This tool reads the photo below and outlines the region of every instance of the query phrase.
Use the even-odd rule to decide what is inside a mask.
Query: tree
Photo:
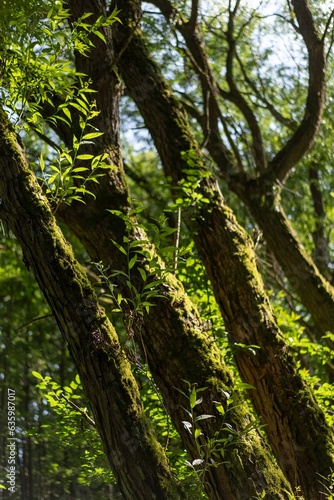
[[[102,435],[106,453],[118,478],[122,490],[127,497],[152,494],[162,498],[181,497],[181,491],[164,461],[162,452],[152,436],[141,406],[136,382],[132,377],[129,365],[118,341],[116,334],[104,313],[99,307],[88,279],[80,268],[54,220],[49,207],[44,203],[40,188],[30,171],[27,162],[7,119],[2,111],[1,122],[1,173],[2,215],[20,243],[27,266],[32,268],[40,287],[49,303],[74,359],[84,388],[88,396],[99,431]]]
[[[333,437],[311,390],[303,380],[280,332],[257,270],[252,241],[239,224],[217,188],[217,181],[207,167],[180,101],[175,98],[157,66],[149,56],[140,25],[140,2],[126,1],[118,14],[124,23],[114,24],[116,12],[111,6],[109,16],[103,1],[68,2],[76,71],[63,75],[57,87],[46,78],[43,83],[48,92],[26,95],[22,115],[31,128],[54,147],[54,138],[36,124],[36,118],[45,120],[64,144],[58,168],[40,163],[47,175],[46,193],[53,211],[81,241],[103,276],[104,284],[122,311],[128,338],[134,338],[141,352],[140,356],[148,365],[178,432],[193,461],[203,467],[203,483],[209,498],[244,498],[263,493],[270,498],[285,498],[290,489],[300,488],[305,498],[314,498],[322,487],[318,479],[330,475],[333,458]],[[55,259],[62,277],[59,290],[43,277],[37,263],[43,259],[42,273],[50,274],[52,263],[47,250],[50,239],[64,251],[64,244],[45,201],[32,176],[28,175],[27,162],[2,116],[3,157],[1,178],[4,195],[2,217],[20,241],[26,261],[32,268],[68,341],[96,420],[106,450],[122,450],[122,454],[136,463],[148,454],[143,466],[141,487],[136,472],[128,478],[125,462],[109,458],[125,498],[143,495],[157,494],[177,498],[181,491],[151,433],[144,424],[136,384],[131,378],[122,350],[109,323],[97,305],[86,279],[70,254],[66,254],[72,280],[62,272],[62,260]],[[229,336],[239,373],[250,389],[249,395],[266,431],[272,451],[287,480],[283,476],[254,425],[251,413],[234,386],[234,377],[216,346],[207,335],[197,310],[172,272],[165,266],[136,217],[138,211],[131,204],[123,170],[119,136],[119,104],[121,88],[119,76],[123,78],[128,92],[136,103],[152,136],[166,173],[172,180],[171,188],[204,263]],[[41,227],[33,220],[42,236],[38,244],[40,255],[34,255],[24,227],[15,221],[18,212],[31,219],[24,205],[47,214],[49,227]],[[203,48],[196,23],[196,4],[189,19],[177,24],[190,47],[195,63]],[[215,83],[207,67],[199,72],[203,92],[209,100],[207,121],[219,117],[214,97]],[[8,177],[20,168],[25,181],[19,187],[26,197],[25,205],[14,203],[9,210]],[[212,145],[230,162],[225,146],[212,122],[206,144],[213,159],[217,161]],[[119,416],[116,421],[132,439],[124,442],[110,423],[108,407],[114,408]],[[251,133],[256,137],[257,123],[235,88],[231,93],[249,118]],[[295,9],[300,24],[313,21],[305,2],[296,2]],[[108,378],[120,380],[119,399],[109,400]],[[77,304],[76,317],[57,304],[62,295]],[[156,2],[168,18],[177,13],[168,2]],[[73,84],[70,92],[63,89],[77,78],[87,78],[88,86]],[[256,155],[260,171],[263,167],[263,152],[260,147]],[[96,376],[103,372],[106,381],[99,390]],[[233,34],[234,9],[230,9],[230,38]],[[55,18],[63,22],[66,17],[60,9]],[[158,474],[148,480],[149,468]],[[121,403],[125,392],[128,410]],[[187,394],[191,411],[185,410]],[[123,368],[130,386],[124,384]],[[76,331],[83,318],[83,331]],[[14,199],[20,198],[14,184]],[[131,418],[121,423],[123,413]],[[84,365],[80,351],[86,352]],[[80,287],[89,295],[80,295]],[[261,462],[261,468],[249,466]]]

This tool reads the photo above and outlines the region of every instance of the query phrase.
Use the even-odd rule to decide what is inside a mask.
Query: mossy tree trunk
[[[120,47],[129,42],[119,62],[119,67],[128,91],[136,103],[153,138],[167,175],[171,177],[175,185],[186,178],[187,162],[183,153],[192,151],[192,169],[197,168],[201,182],[197,192],[206,202],[195,203],[190,199],[190,208],[185,210],[190,226],[193,230],[198,249],[202,256],[226,325],[232,344],[256,345],[259,349],[236,349],[235,356],[242,379],[256,388],[249,393],[257,412],[261,417],[272,448],[283,471],[293,486],[300,486],[305,497],[311,499],[319,495],[319,475],[327,476],[333,466],[333,433],[325,424],[323,413],[315,402],[312,394],[295,369],[294,363],[279,331],[255,264],[255,255],[251,240],[237,222],[220,194],[215,181],[203,165],[200,151],[190,131],[185,114],[179,102],[175,99],[156,66],[148,55],[138,23],[140,12],[139,2],[128,0],[123,3],[122,13],[123,25],[117,28],[116,41]]]
[[[334,291],[333,287],[320,271],[304,248],[286,215],[280,202],[279,195],[270,183],[249,180],[240,183],[237,178],[232,181],[234,190],[249,208],[251,213],[263,232],[263,236],[288,279],[292,287],[311,316],[321,335],[334,331]]]
[[[51,308],[77,367],[80,378],[93,412],[97,428],[101,436],[105,450],[124,497],[130,500],[153,498],[159,499],[186,498],[169,467],[164,452],[156,440],[143,409],[138,388],[125,354],[120,346],[117,335],[104,312],[99,306],[86,274],[74,258],[72,251],[55,222],[54,218],[21,148],[4,112],[0,113],[0,192],[1,198],[0,215],[20,243],[25,263],[33,272],[39,285]]]
[[[182,392],[188,394],[188,384],[206,388],[201,405],[196,406],[194,412],[197,417],[206,414],[213,415],[213,418],[198,421],[197,426],[204,435],[199,439],[204,449],[208,439],[225,438],[230,425],[240,436],[224,448],[224,456],[220,453],[215,459],[222,464],[217,467],[208,467],[205,477],[205,485],[209,498],[245,499],[265,491],[269,498],[286,498],[289,486],[265,445],[256,431],[242,433],[253,418],[247,406],[234,391],[233,378],[220,353],[203,331],[196,309],[187,298],[182,286],[172,275],[165,275],[164,282],[155,290],[161,297],[154,299],[154,306],[138,315],[138,311],[131,310],[131,306],[125,306],[124,311],[128,328],[142,348],[143,362],[147,361],[155,380],[161,391],[167,408],[187,450],[193,459],[200,459],[194,436],[186,428],[182,422],[190,418],[182,408],[189,406],[189,402]],[[110,66],[100,72],[112,46],[108,32],[104,32],[108,43],[101,45],[95,38],[96,45],[88,58],[76,57],[77,71],[84,72],[91,78],[94,89],[98,91],[94,96],[100,113],[94,124],[105,134],[88,150],[93,155],[109,152],[108,162],[116,167],[90,187],[97,199],[86,198],[86,205],[80,203],[60,207],[57,212],[84,244],[93,261],[103,261],[104,267],[128,273],[128,259],[114,247],[112,240],[123,246],[125,237],[129,237],[131,241],[146,240],[146,236],[141,229],[134,227],[129,234],[122,219],[107,210],[116,209],[127,215],[131,208],[122,166],[119,142],[119,130],[118,103],[120,88],[117,78]],[[140,251],[146,251],[153,259],[157,258],[153,247],[146,242],[135,248],[138,252],[138,261],[131,270],[133,284],[140,290],[142,282],[138,268],[145,268],[146,261],[140,255]],[[96,2],[70,2],[69,5],[74,18],[78,17],[86,10],[97,15],[105,14]],[[226,411],[228,407],[226,393],[230,394],[237,406],[229,410],[224,418],[217,410],[215,402],[220,402]],[[115,275],[113,282],[124,297],[131,298],[123,277]],[[55,130],[68,144],[72,143],[71,131],[60,126]],[[160,276],[151,276],[152,281]],[[137,222],[132,218],[134,226]]]

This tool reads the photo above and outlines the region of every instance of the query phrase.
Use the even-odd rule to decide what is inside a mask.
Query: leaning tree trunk
[[[207,389],[203,393],[203,403],[194,407],[194,418],[207,414],[215,418],[199,419],[195,426],[203,432],[200,441],[204,450],[209,439],[225,439],[230,427],[240,436],[228,443],[215,459],[217,467],[211,467],[206,462],[205,487],[210,499],[247,499],[259,493],[265,492],[269,498],[285,498],[290,488],[257,432],[244,430],[252,419],[251,413],[234,390],[232,375],[225,365],[220,353],[203,331],[197,311],[187,298],[181,285],[172,275],[165,275],[162,283],[155,288],[155,294],[162,297],[152,297],[155,306],[139,312],[128,306],[124,311],[129,332],[135,335],[138,345],[142,347],[143,361],[147,361],[151,371],[161,391],[167,408],[187,450],[194,460],[200,458],[194,435],[189,432],[182,422],[189,418],[183,408],[189,406],[187,399],[188,385]],[[150,256],[151,260],[157,259],[154,248],[145,242],[147,236],[137,227],[128,232],[123,220],[107,210],[116,209],[126,216],[130,210],[127,187],[124,180],[119,143],[118,110],[119,86],[111,67],[100,72],[111,48],[108,30],[104,33],[107,39],[106,46],[95,39],[96,46],[88,58],[76,57],[77,69],[92,78],[98,108],[100,112],[94,124],[105,133],[87,152],[96,155],[108,151],[110,164],[117,166],[90,188],[96,196],[96,200],[87,199],[85,205],[78,203],[68,207],[60,207],[57,212],[85,245],[93,261],[103,261],[104,267],[128,273],[128,261],[124,254],[116,249],[112,241],[124,246],[124,238],[129,237],[131,242],[140,241],[131,256],[138,255],[137,261],[131,270],[132,282],[140,291],[144,285],[138,268],[153,267],[151,262],[142,257],[141,251]],[[103,14],[95,2],[69,2],[73,16],[80,16],[85,9],[91,12],[98,8],[97,14]],[[131,296],[124,279],[120,276],[113,276],[113,282],[130,304]],[[66,142],[72,143],[71,131],[60,126],[57,130]],[[227,401],[227,393],[238,403],[234,408]],[[219,402],[227,413],[224,417],[216,408]],[[151,275],[149,280],[154,281],[160,277]],[[213,458],[208,448],[208,459]]]
[[[0,129],[0,190],[1,198],[0,215],[17,238],[22,249],[25,263],[32,271],[54,314],[75,363],[93,412],[97,428],[101,436],[105,450],[124,497],[130,500],[153,498],[159,499],[184,498],[184,494],[170,469],[162,449],[158,443],[146,418],[141,402],[138,388],[125,354],[120,345],[116,333],[104,312],[98,305],[94,293],[86,275],[75,259],[69,246],[56,223],[37,181],[29,169],[29,165],[4,112],[1,110]]]
[[[264,182],[250,181],[242,183],[235,178],[232,183],[234,189],[249,208],[251,213],[263,232],[263,236],[290,282],[292,288],[296,291],[302,303],[311,315],[316,326],[323,335],[329,332],[334,332],[334,289],[320,272],[303,247],[284,212],[279,200],[279,195],[274,194],[272,186]]]
[[[216,184],[202,162],[199,149],[190,131],[186,117],[179,103],[175,99],[156,66],[150,58],[144,44],[142,35],[138,27],[139,3],[130,0],[123,2],[122,16],[123,25],[117,28],[116,41],[120,47],[129,41],[118,64],[128,91],[135,101],[153,138],[166,172],[176,184],[187,177],[187,152],[192,151],[192,170],[196,169],[201,182],[193,198],[189,200],[188,219],[193,228],[196,242],[211,280],[215,295],[221,309],[232,344],[256,345],[259,349],[236,348],[235,356],[242,378],[254,386],[255,390],[250,391],[250,396],[257,411],[261,417],[272,448],[282,469],[293,486],[300,486],[305,497],[311,499],[319,495],[319,476],[328,476],[333,465],[333,434],[326,425],[323,413],[316,403],[310,390],[301,379],[277,326],[256,267],[253,247],[249,237],[239,225],[217,189]],[[195,198],[204,200],[194,204]]]

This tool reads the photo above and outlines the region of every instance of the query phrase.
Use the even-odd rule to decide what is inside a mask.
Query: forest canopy
[[[333,122],[333,2],[303,0],[202,2],[198,0],[124,0],[119,3],[103,0],[34,1],[16,0],[0,5],[0,350],[1,403],[0,410],[0,498],[42,499],[65,498],[137,499],[333,499],[334,477],[334,349]]]

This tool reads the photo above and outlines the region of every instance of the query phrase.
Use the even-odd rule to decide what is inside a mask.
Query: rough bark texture
[[[98,306],[91,286],[83,270],[75,260],[70,247],[56,224],[37,182],[30,170],[22,149],[18,143],[5,114],[1,110],[0,129],[0,187],[1,201],[0,214],[20,243],[26,265],[31,268],[44,295],[49,303],[70,350],[92,409],[96,423],[112,468],[116,476],[125,499],[155,499],[185,498],[168,465],[162,449],[156,440],[146,418],[140,399],[138,388],[125,355],[119,343],[116,333],[102,309]]]
[[[187,163],[181,153],[192,150],[197,156],[196,167],[202,180],[198,191],[208,203],[193,203],[187,214],[187,218],[194,231],[198,248],[201,253],[232,341],[248,345],[256,345],[261,348],[253,354],[247,349],[236,351],[236,358],[240,372],[244,380],[256,387],[250,394],[255,407],[263,420],[268,437],[279,463],[292,485],[301,487],[305,498],[311,499],[319,495],[319,474],[327,476],[333,464],[333,437],[331,431],[326,427],[323,414],[316,404],[312,395],[297,373],[272,315],[271,309],[263,290],[261,279],[257,273],[252,245],[246,233],[236,222],[217,189],[215,184],[201,162],[201,156],[196,143],[189,129],[186,116],[147,53],[140,30],[136,28],[130,32],[129,26],[135,26],[139,13],[139,3],[130,0],[123,3],[124,26],[118,29],[116,38],[121,45],[128,41],[128,46],[119,63],[119,67],[127,88],[137,105],[153,138],[167,175],[171,176],[175,184],[186,177]]]
[[[255,220],[263,232],[264,237],[287,277],[292,287],[299,296],[303,304],[312,316],[315,324],[321,334],[334,331],[334,290],[330,283],[325,279],[303,247],[284,212],[279,200],[279,196],[275,193],[271,186],[258,181],[250,181],[243,183],[236,181],[231,181],[232,187],[249,208]]]
[[[320,272],[330,281],[332,280],[333,276],[330,267],[331,260],[329,250],[329,234],[327,234],[325,229],[326,213],[322,195],[319,169],[317,164],[315,163],[309,167],[309,182],[312,199],[315,218],[315,227],[312,236],[314,244],[314,260]]]
[[[124,311],[127,327],[142,348],[143,360],[148,362],[151,371],[162,393],[167,408],[182,438],[183,442],[193,459],[199,458],[194,439],[181,422],[189,418],[182,408],[190,404],[179,390],[187,392],[186,382],[207,388],[203,395],[203,403],[196,408],[197,415],[212,414],[215,418],[198,421],[198,426],[203,431],[202,444],[209,438],[226,437],[229,425],[239,433],[241,439],[236,439],[226,448],[224,456],[215,457],[225,463],[216,468],[209,468],[205,477],[205,486],[210,499],[246,499],[265,490],[268,498],[284,498],[289,487],[257,432],[251,431],[242,437],[243,431],[252,418],[244,402],[230,411],[225,419],[217,412],[215,401],[219,401],[227,409],[226,391],[239,401],[239,395],[234,394],[232,377],[218,350],[202,331],[202,326],[196,310],[187,298],[182,287],[173,276],[166,276],[165,282],[156,291],[163,296],[155,301],[155,305],[142,317],[128,307]],[[136,228],[128,235],[123,221],[106,210],[117,209],[126,214],[130,209],[121,161],[119,142],[118,112],[119,84],[111,66],[106,67],[103,73],[96,71],[108,57],[103,50],[110,50],[102,46],[93,50],[90,59],[76,58],[77,68],[80,72],[84,71],[92,78],[94,88],[99,91],[95,95],[100,113],[94,124],[105,133],[90,151],[95,155],[106,151],[110,154],[108,161],[117,167],[90,188],[96,196],[96,201],[87,198],[86,205],[74,204],[70,208],[62,207],[57,212],[84,244],[93,261],[102,261],[107,268],[128,272],[127,258],[115,248],[112,239],[122,245],[124,236],[139,240],[147,239],[142,231]],[[68,2],[74,18],[83,14],[82,8],[96,13],[94,2]],[[140,290],[142,283],[137,267],[145,265],[145,260],[138,254],[138,261],[131,271],[133,282]],[[123,277],[114,277],[113,281],[124,296],[130,297]],[[148,245],[142,244],[136,251],[145,250],[155,257],[154,249]],[[67,131],[59,127],[58,132],[71,145],[71,137],[67,137]],[[110,39],[106,46],[110,48]]]

